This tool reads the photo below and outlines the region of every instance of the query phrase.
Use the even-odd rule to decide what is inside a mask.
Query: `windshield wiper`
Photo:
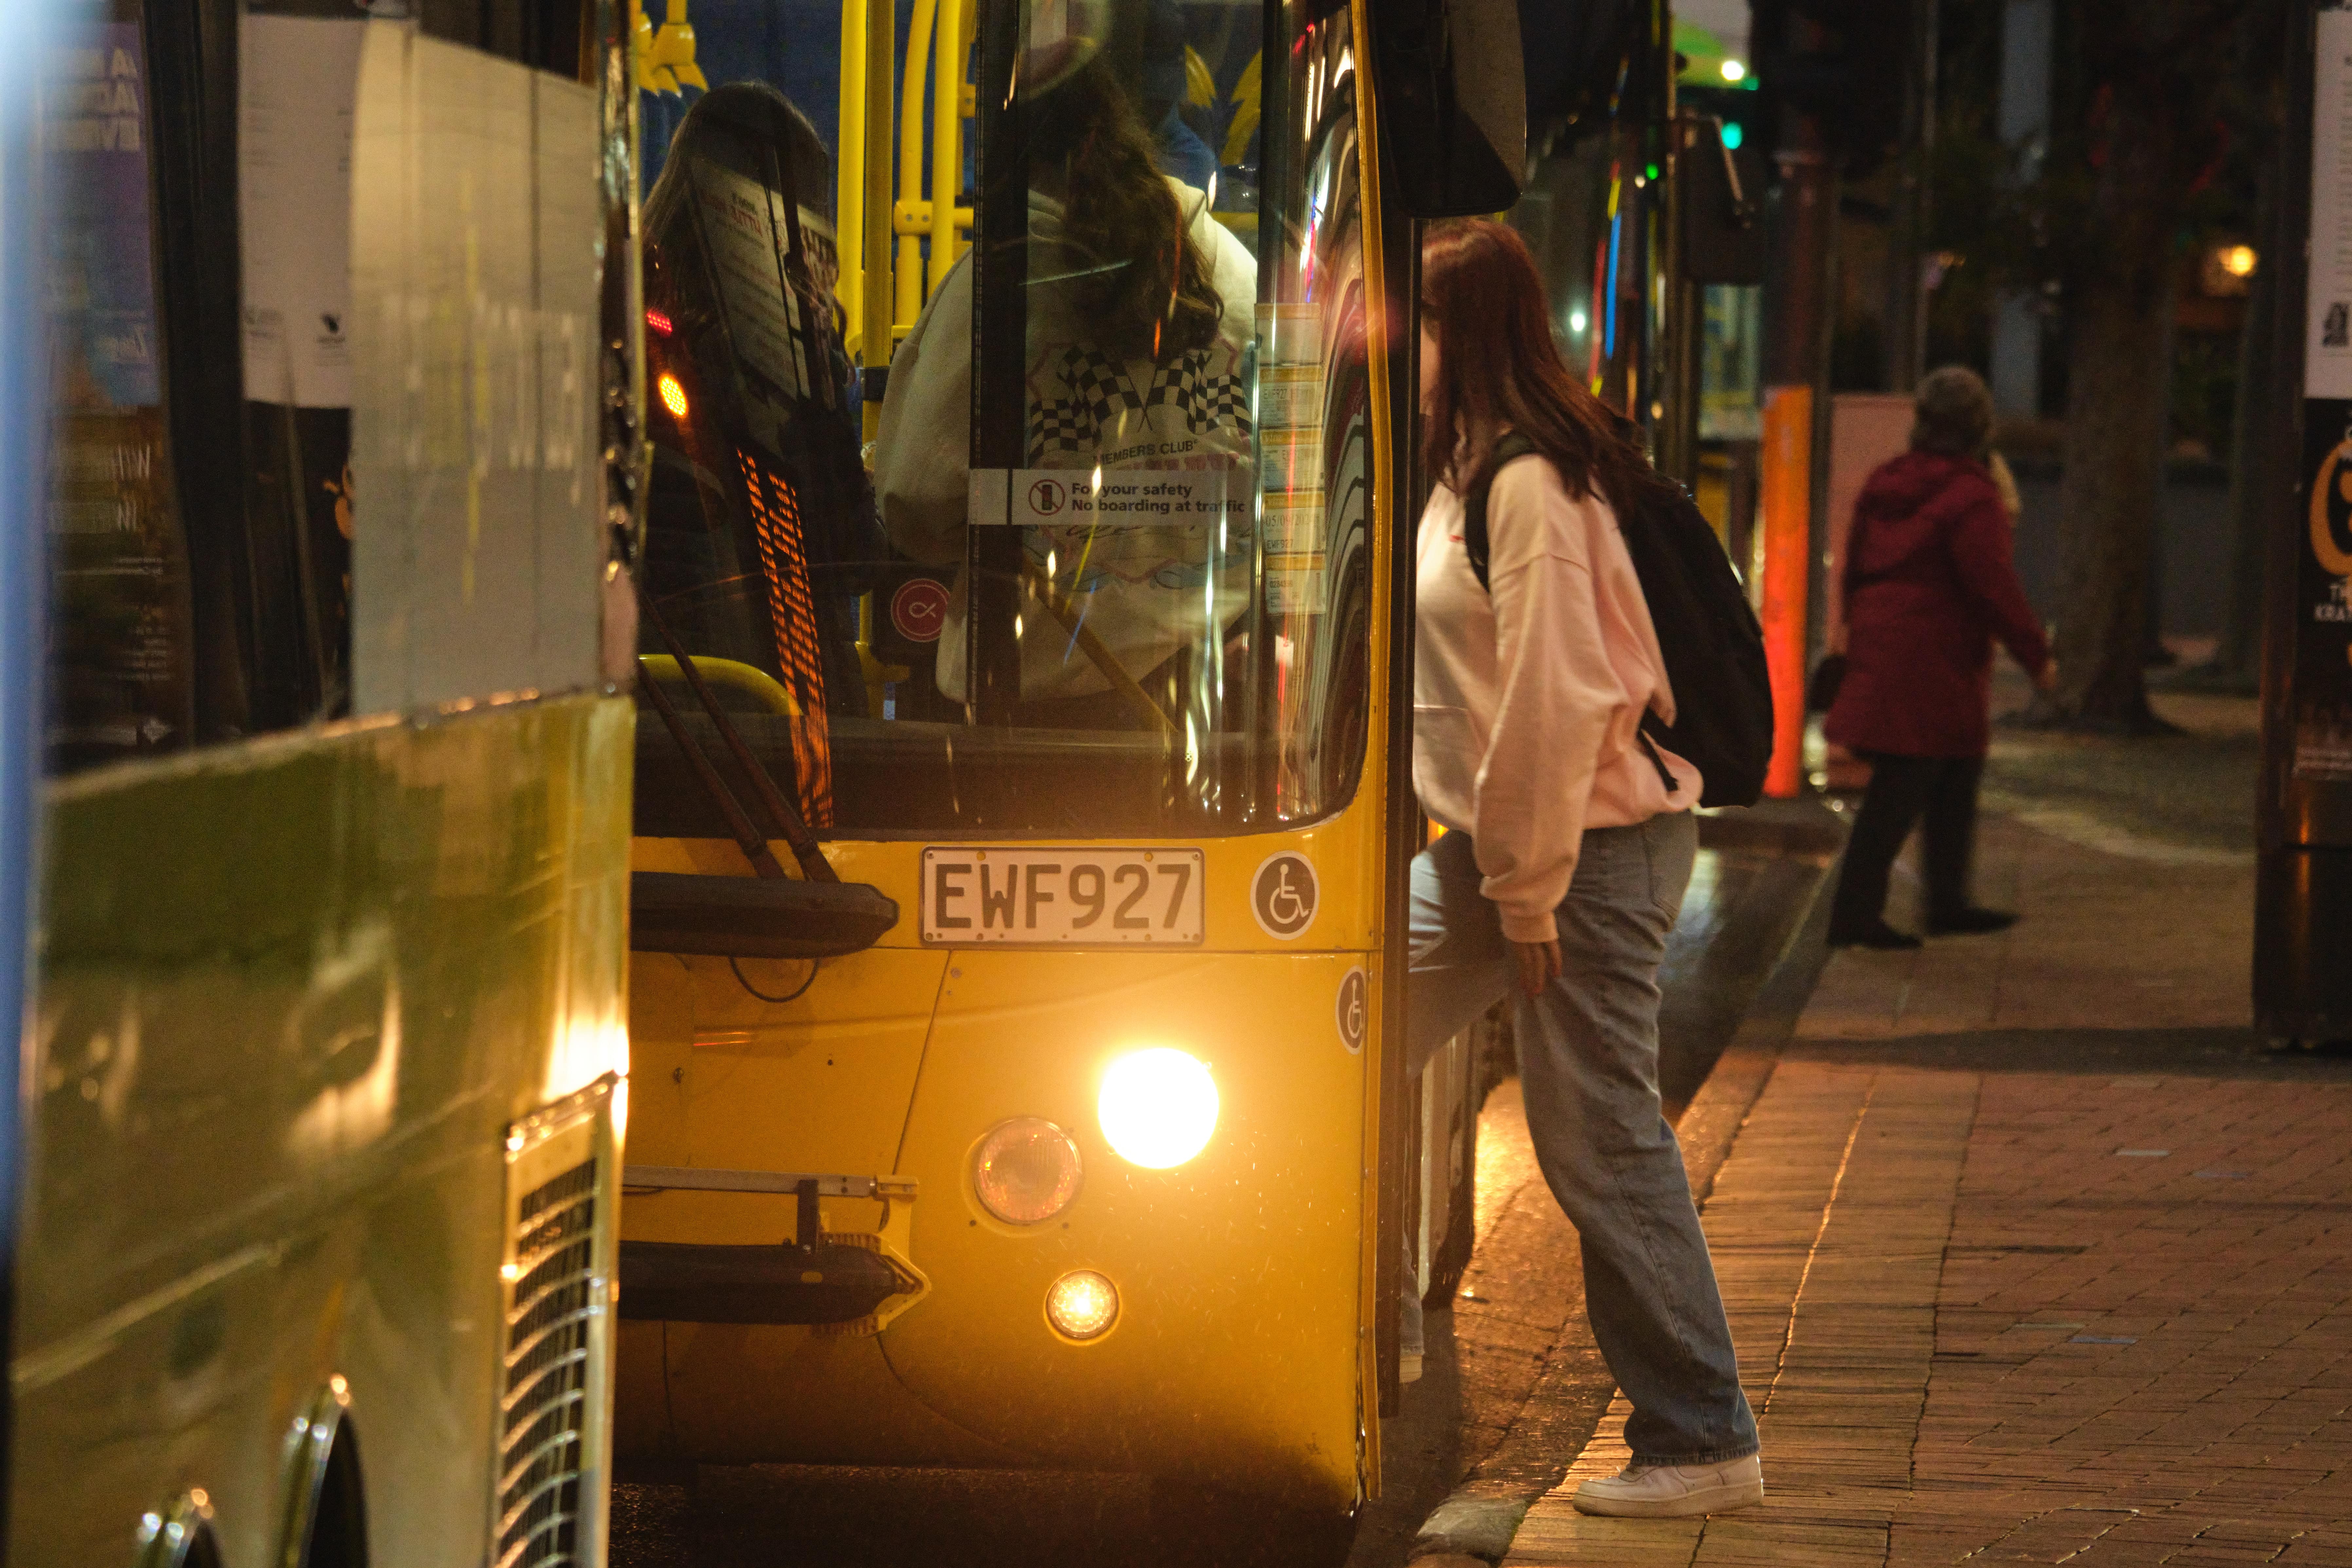
[[[642,611],[667,648],[699,702],[793,852],[805,877],[811,881],[837,882],[838,878],[801,815],[783,795],[767,767],[744,742],[688,652],[668,627],[649,591],[640,580],[635,586]],[[688,730],[659,682],[639,664],[639,683],[687,758],[707,795],[728,823],[730,831],[759,876],[781,879],[785,873],[728,784]]]

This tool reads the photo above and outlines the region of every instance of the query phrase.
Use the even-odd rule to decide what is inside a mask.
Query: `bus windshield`
[[[895,17],[902,58],[894,127],[861,130],[862,84],[805,67],[845,58],[839,14],[802,4],[695,1],[692,61],[648,89],[645,250],[652,473],[643,557],[645,674],[677,699],[640,722],[638,831],[699,837],[724,832],[679,737],[730,769],[727,751],[678,679],[685,652],[747,742],[822,834],[1230,834],[1318,819],[1348,803],[1362,768],[1368,709],[1370,425],[1350,48],[1344,9],[1292,5],[1269,39],[1265,6],[1213,0],[1032,0],[1023,7],[921,0]],[[877,203],[887,205],[889,245],[869,245]]]

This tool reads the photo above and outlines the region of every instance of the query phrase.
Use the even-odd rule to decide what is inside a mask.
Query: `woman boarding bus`
[[[1550,337],[1541,281],[1523,240],[1499,222],[1472,219],[1433,231],[1424,250],[1420,382],[1425,441],[1440,481],[1419,526],[1414,783],[1426,811],[1451,830],[1414,863],[1412,994],[1413,1044],[1431,1050],[1516,988],[1519,1058],[1537,1160],[1580,1237],[1589,1318],[1605,1360],[1634,1406],[1625,1427],[1633,1459],[1621,1477],[1585,1480],[1572,1498],[1580,1511],[1630,1517],[1718,1512],[1762,1499],[1757,1427],[1738,1383],[1729,1329],[1674,1134],[1659,1107],[1657,973],[1695,862],[1700,771],[1640,731],[1645,713],[1675,716],[1664,655],[1619,522],[1661,485],[1626,426],[1570,377]],[[1486,510],[1484,535],[1466,519],[1465,495]]]

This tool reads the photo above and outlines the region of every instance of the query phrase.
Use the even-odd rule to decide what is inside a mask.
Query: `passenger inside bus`
[[[1029,470],[1087,470],[1097,490],[1106,471],[1187,468],[1236,501],[1251,494],[1249,380],[1257,265],[1248,247],[1212,215],[1212,194],[1166,169],[1174,144],[1145,118],[1155,49],[1184,71],[1181,31],[1159,39],[1143,7],[1126,7],[1125,26],[1039,6],[1022,64],[1029,125],[1025,452]],[[1104,503],[1087,523],[1037,523],[1024,529],[1024,612],[1019,618],[1022,722],[1050,728],[1156,728],[1128,686],[1167,687],[1170,662],[1231,631],[1248,605],[1252,541],[1245,504],[1222,522],[1163,524]],[[964,576],[971,446],[973,270],[966,257],[936,291],[894,358],[875,455],[875,477],[890,542],[911,558],[957,572],[936,658],[937,689],[953,701],[965,700],[969,584]],[[1213,186],[1215,158],[1186,130],[1204,165]],[[1160,124],[1182,124],[1170,99]]]

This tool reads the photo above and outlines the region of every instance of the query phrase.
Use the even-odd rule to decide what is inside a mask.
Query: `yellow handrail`
[[[730,688],[752,696],[772,713],[788,718],[800,718],[803,712],[792,693],[773,678],[752,665],[712,656],[692,656],[696,670],[709,685]],[[681,681],[687,679],[677,658],[660,654],[640,654],[637,660],[646,674],[656,679]]]
[[[865,270],[863,263],[866,128],[866,0],[844,0],[841,24],[838,152],[837,158],[836,235],[838,249],[835,293],[847,321],[844,349],[857,363],[863,341]]]
[[[870,368],[889,366],[895,344],[892,324],[891,93],[895,58],[894,37],[896,23],[894,0],[866,0],[866,48],[863,89],[865,139],[862,251],[864,268],[861,363]],[[870,441],[878,432],[880,403],[868,401],[864,408],[864,433]]]
[[[903,97],[898,131],[898,198],[903,213],[911,217],[922,195],[922,160],[919,138],[924,94],[924,57],[929,50],[938,18],[939,0],[915,0],[908,41],[902,88]],[[893,335],[901,336],[911,328],[921,309],[923,286],[919,236],[908,222],[893,222],[898,235],[894,275],[896,305]]]
[[[977,7],[965,0],[940,0],[933,54],[932,170],[929,225],[929,291],[939,289],[964,247],[959,234],[959,218],[967,228],[971,221],[969,211],[959,213],[955,205],[962,174],[961,139],[966,63],[977,21]]]

